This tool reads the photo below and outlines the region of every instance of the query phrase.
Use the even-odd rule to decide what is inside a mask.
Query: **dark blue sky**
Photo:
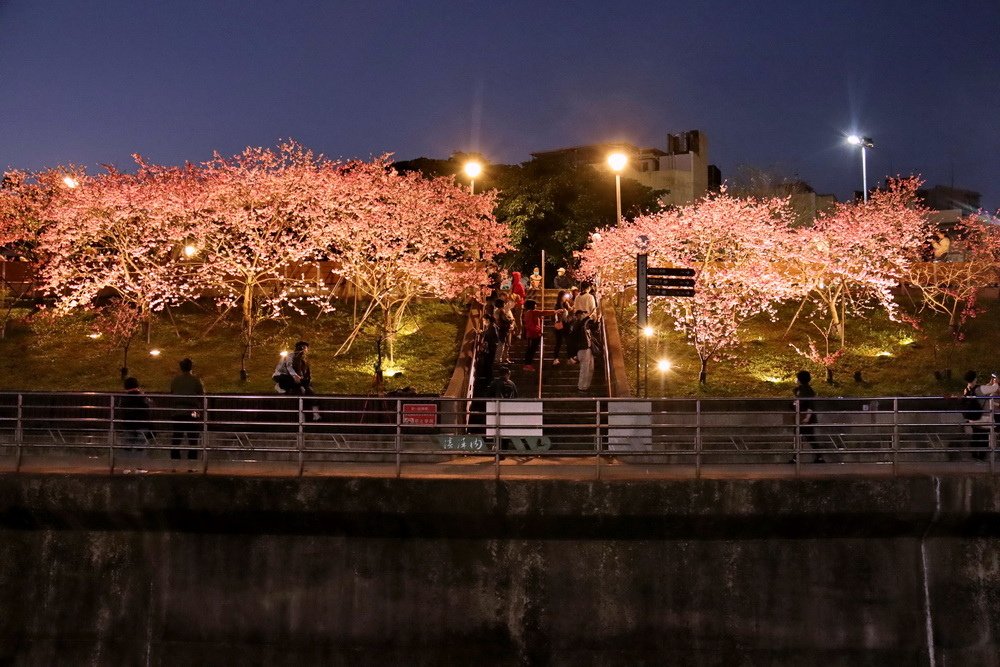
[[[787,0],[711,2],[339,2],[267,2],[100,0],[93,2],[0,0],[0,165],[32,169],[65,163],[129,165],[133,151],[162,164],[205,160],[214,149],[226,154],[290,137],[332,157],[364,157],[391,151],[400,159],[448,156],[452,151],[479,149],[496,162],[520,162],[533,151],[613,139],[664,147],[666,133],[698,128],[708,133],[710,159],[731,176],[739,164],[779,168],[843,198],[860,185],[859,156],[842,143],[843,133],[856,129],[872,136],[878,146],[870,156],[869,183],[889,173],[922,173],[929,182],[980,190],[989,209],[1000,205],[1000,1],[829,1]]]

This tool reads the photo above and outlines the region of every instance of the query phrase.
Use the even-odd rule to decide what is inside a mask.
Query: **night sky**
[[[889,174],[919,172],[930,182],[979,190],[988,209],[1000,208],[1000,1],[924,1],[610,2],[265,2],[101,0],[86,2],[0,0],[0,165],[31,169],[67,163],[129,167],[133,151],[164,164],[208,160],[214,149],[229,155],[248,145],[271,145],[289,136],[331,157],[367,157],[390,151],[399,159],[448,156],[455,150],[481,150],[491,162],[522,162],[534,151],[615,139],[664,148],[667,133],[701,128],[708,134],[710,159],[729,177],[743,164],[774,169],[844,198],[860,187],[860,158],[842,139],[852,130],[870,135],[877,145],[869,157],[869,183]]]

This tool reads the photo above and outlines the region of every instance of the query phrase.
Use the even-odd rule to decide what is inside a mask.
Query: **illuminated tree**
[[[350,336],[345,340],[338,353],[347,350],[369,319],[376,315],[379,338],[388,339],[390,360],[394,354],[393,342],[402,325],[408,306],[416,299],[425,297],[451,299],[485,286],[494,257],[510,248],[508,228],[493,219],[494,198],[492,194],[472,195],[452,178],[425,178],[416,173],[400,174],[391,168],[385,156],[370,163],[353,162],[343,167],[340,180],[327,182],[330,189],[317,193],[325,213],[323,224],[318,227],[320,243],[338,264],[344,276],[369,299],[368,306]]]
[[[136,311],[140,319],[148,324],[151,313],[162,309],[166,304],[178,302],[193,295],[193,287],[177,269],[177,239],[185,233],[177,227],[177,222],[161,214],[160,199],[155,174],[143,169],[134,175],[124,174],[109,167],[107,173],[90,178],[80,178],[76,187],[58,190],[48,203],[45,214],[46,222],[39,235],[39,252],[42,262],[40,272],[42,289],[55,298],[55,311],[64,313],[98,304],[99,299],[116,298]]]
[[[311,303],[324,311],[332,309],[325,287],[297,267],[316,257],[321,229],[317,227],[323,220],[321,202],[322,193],[330,191],[329,182],[339,180],[339,165],[314,154],[294,142],[281,144],[277,149],[249,148],[233,158],[215,157],[212,161],[189,170],[180,181],[181,188],[172,204],[172,212],[188,221],[188,242],[197,248],[196,279],[203,290],[213,293],[218,304],[227,310],[237,306],[241,313],[241,378],[246,379],[246,361],[252,351],[257,326],[262,320],[282,316],[287,308],[302,313],[302,306]]]
[[[970,215],[961,219],[950,231],[955,248],[961,252],[961,262],[912,262],[906,280],[919,291],[921,296],[921,309],[944,314],[949,317],[949,325],[954,335],[961,336],[962,325],[970,318],[978,314],[977,299],[983,287],[997,282],[997,265],[1000,260],[1000,227],[986,222],[978,215]]]
[[[842,347],[846,345],[846,326],[848,319],[880,306],[895,320],[899,315],[893,292],[909,274],[915,254],[929,235],[926,210],[916,203],[916,191],[920,184],[919,178],[890,180],[887,189],[874,192],[867,202],[839,203],[830,211],[820,215],[813,226],[796,229],[796,238],[788,254],[788,271],[792,280],[799,285],[804,296],[789,329],[803,312],[828,323],[823,328],[834,335]]]
[[[695,296],[691,298],[651,297],[650,302],[662,308],[673,320],[675,328],[684,334],[697,353],[700,362],[699,383],[706,383],[709,362],[723,358],[740,342],[740,328],[749,319],[762,314],[773,316],[776,303],[791,296],[795,289],[781,265],[791,238],[792,213],[784,199],[738,199],[723,193],[686,206],[642,217],[596,234],[581,256],[581,270],[587,275],[598,278],[606,291],[620,292],[634,282],[637,241],[641,239],[651,266],[689,267],[695,270]]]

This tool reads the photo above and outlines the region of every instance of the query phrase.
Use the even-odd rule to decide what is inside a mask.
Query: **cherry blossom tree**
[[[108,167],[106,173],[91,178],[79,177],[77,185],[56,192],[47,206],[46,222],[39,234],[42,264],[40,271],[42,289],[55,298],[54,310],[64,313],[93,306],[101,299],[117,299],[136,311],[140,320],[149,324],[151,313],[162,309],[166,304],[180,301],[192,295],[191,285],[181,280],[175,265],[178,258],[178,238],[183,238],[184,230],[177,227],[177,221],[160,214],[157,175],[143,168],[131,176]]]
[[[42,256],[39,244],[39,233],[50,221],[48,217],[53,199],[60,191],[78,185],[83,170],[74,166],[34,173],[16,170],[5,173],[0,184],[0,299],[3,309],[0,319],[0,338],[5,337],[7,326],[14,313],[15,307],[38,288],[39,276],[37,268]]]
[[[341,272],[368,300],[367,308],[338,352],[346,351],[370,318],[377,317],[378,337],[388,340],[390,361],[394,354],[394,338],[401,328],[409,305],[416,299],[427,297],[451,299],[486,285],[494,257],[510,248],[508,228],[493,218],[494,197],[492,193],[471,195],[451,178],[425,178],[416,173],[399,174],[391,168],[387,155],[368,163],[355,161],[342,167],[340,181],[328,183],[335,190],[319,193],[325,213],[324,223],[321,227],[321,244],[333,259],[339,262]]]
[[[954,246],[961,254],[961,262],[933,262],[913,261],[910,265],[906,281],[918,290],[921,297],[920,308],[946,315],[953,334],[958,337],[962,336],[962,327],[968,319],[978,314],[977,300],[984,286],[997,283],[997,265],[1000,260],[1000,226],[986,222],[982,216],[974,214],[963,218],[950,230]]]
[[[321,204],[322,192],[344,192],[330,183],[339,181],[339,165],[313,153],[294,142],[286,142],[276,149],[248,148],[230,159],[216,155],[213,160],[190,170],[181,181],[183,187],[172,200],[172,212],[189,222],[189,242],[197,248],[196,280],[203,290],[215,294],[217,302],[226,310],[237,306],[240,310],[242,339],[241,378],[246,380],[246,361],[251,354],[257,327],[262,320],[282,316],[286,309],[302,312],[302,306],[312,303],[324,311],[332,309],[324,287],[297,267],[317,256],[323,210]]]
[[[820,215],[811,227],[799,228],[788,255],[788,271],[793,281],[799,284],[803,297],[798,310],[789,325],[789,331],[803,312],[807,317],[825,320],[827,324],[821,330],[832,332],[842,347],[846,345],[846,325],[849,317],[862,314],[875,307],[883,307],[892,319],[900,318],[893,292],[908,275],[916,252],[928,236],[927,210],[916,202],[916,191],[920,184],[919,178],[889,180],[887,188],[873,193],[867,202],[838,203],[831,211]]]
[[[748,319],[764,314],[774,317],[775,304],[795,294],[795,287],[781,267],[791,236],[790,226],[794,215],[785,199],[735,199],[724,192],[687,206],[638,218],[594,235],[589,246],[581,254],[581,272],[599,279],[605,290],[621,292],[634,281],[637,239],[642,239],[651,266],[689,267],[695,270],[695,296],[691,298],[652,297],[649,302],[662,308],[673,320],[675,328],[684,334],[695,349],[700,362],[699,383],[706,383],[709,362],[725,357],[740,341],[740,328]]]

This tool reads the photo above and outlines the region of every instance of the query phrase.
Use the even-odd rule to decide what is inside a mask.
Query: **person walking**
[[[797,385],[793,391],[797,408],[797,420],[798,432],[802,439],[813,449],[819,449],[818,439],[815,433],[815,425],[817,421],[814,405],[815,392],[811,385],[811,373],[805,370],[800,370],[796,375]],[[825,458],[820,454],[816,454],[814,463],[825,463]],[[796,463],[796,458],[793,454],[790,463]]]
[[[188,459],[196,459],[198,455],[200,429],[198,424],[203,406],[201,398],[205,392],[202,380],[193,374],[193,361],[189,358],[184,358],[178,364],[180,373],[171,380],[170,393],[176,397],[173,403],[174,411],[171,417],[173,424],[170,457],[174,459],[181,459],[180,447],[182,440],[190,447],[186,455]]]

